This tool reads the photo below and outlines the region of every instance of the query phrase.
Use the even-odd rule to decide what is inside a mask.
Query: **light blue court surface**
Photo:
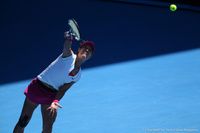
[[[54,126],[54,133],[131,133],[158,132],[178,132],[178,128],[182,132],[200,132],[200,48],[186,51],[137,60],[125,62],[83,70],[83,78],[68,91],[65,96],[59,103],[64,107],[59,110],[57,120]],[[19,117],[25,96],[24,97],[23,92],[31,80],[30,78],[29,80],[2,85],[0,87],[1,106],[0,111],[0,133],[11,133]],[[27,133],[40,133],[42,128],[42,120],[40,111],[40,107],[38,107],[25,131]]]

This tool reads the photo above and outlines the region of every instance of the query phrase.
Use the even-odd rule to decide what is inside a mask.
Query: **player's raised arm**
[[[71,48],[73,37],[72,35],[67,36],[66,34],[70,32],[68,31],[64,33],[65,40],[64,45],[63,51],[62,58],[65,58],[71,56],[73,52],[71,49]]]

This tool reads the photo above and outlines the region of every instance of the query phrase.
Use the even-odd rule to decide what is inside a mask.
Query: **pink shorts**
[[[28,86],[24,92],[24,93],[28,99],[34,103],[39,104],[51,105],[51,104],[55,98],[57,91],[50,91],[52,90],[48,88],[41,83],[41,81],[40,81],[36,78],[32,80],[32,81]]]

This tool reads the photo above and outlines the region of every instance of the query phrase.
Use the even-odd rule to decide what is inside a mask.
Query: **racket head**
[[[77,22],[76,23],[75,19],[71,18],[70,20],[69,18],[68,25],[70,26],[72,34],[76,37],[74,38],[79,41],[81,38],[81,34],[80,29]]]

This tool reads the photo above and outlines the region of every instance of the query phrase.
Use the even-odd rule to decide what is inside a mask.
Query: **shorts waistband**
[[[37,78],[36,81],[42,88],[50,92],[59,92],[57,90],[53,89],[50,88],[46,86]]]

